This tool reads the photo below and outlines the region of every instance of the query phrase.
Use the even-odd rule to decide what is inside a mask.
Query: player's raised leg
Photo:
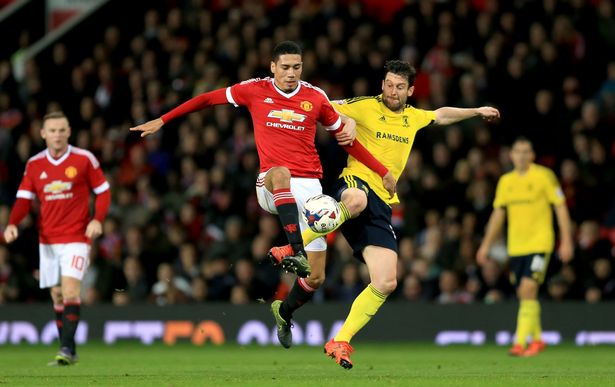
[[[340,216],[337,224],[333,230],[325,233],[318,233],[308,227],[302,231],[302,237],[304,245],[307,245],[318,238],[323,237],[336,230],[349,219],[355,217],[363,211],[367,204],[367,198],[364,191],[351,182],[355,180],[349,180],[343,188],[341,199],[338,203],[340,210]],[[293,254],[293,250],[289,244],[281,247],[273,247],[268,254],[276,261],[280,261],[285,257]],[[349,176],[343,180],[348,180]]]
[[[305,277],[309,276],[311,271],[304,248],[299,222],[299,214],[296,201],[291,191],[291,175],[289,169],[285,167],[275,167],[266,172],[264,179],[264,184],[266,189],[273,194],[273,201],[283,228],[293,252],[293,254],[280,259],[279,262],[285,270],[292,271],[300,277]]]

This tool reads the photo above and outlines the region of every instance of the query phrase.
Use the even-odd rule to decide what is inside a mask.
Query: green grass
[[[376,344],[357,341],[352,359],[355,366],[352,370],[344,370],[323,354],[320,347],[299,346],[286,350],[280,347],[236,346],[232,345],[195,347],[187,343],[171,347],[158,344],[149,347],[135,343],[123,343],[112,346],[96,343],[89,343],[79,349],[80,363],[70,367],[46,367],[55,353],[55,347],[41,346],[0,346],[0,385],[86,386],[90,385],[161,386],[359,386],[518,386],[599,386],[610,385],[615,379],[615,346],[579,347],[568,345],[547,348],[546,352],[535,358],[512,358],[506,355],[506,348],[493,346],[474,347],[470,346],[437,347],[431,344]]]

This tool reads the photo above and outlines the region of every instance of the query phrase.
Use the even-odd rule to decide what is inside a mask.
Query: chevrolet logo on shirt
[[[50,193],[54,194],[69,190],[73,187],[71,182],[64,182],[59,180],[55,180],[55,181],[45,185],[43,191],[46,193]]]
[[[294,121],[303,122],[307,116],[300,114],[296,113],[292,110],[283,109],[281,110],[273,110],[269,112],[268,117],[273,118],[277,118],[281,121],[291,123]]]
[[[71,190],[73,184],[70,182],[64,182],[60,180],[55,180],[50,183],[45,185],[43,190],[45,194],[44,199],[48,201],[67,199],[71,199],[73,196],[73,192],[65,192]]]

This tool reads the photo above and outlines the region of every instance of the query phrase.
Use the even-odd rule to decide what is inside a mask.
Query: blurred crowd
[[[331,99],[379,94],[385,60],[402,59],[411,62],[419,71],[412,103],[419,108],[498,106],[503,120],[494,126],[475,119],[450,127],[427,128],[420,132],[398,188],[401,204],[393,208],[393,221],[399,242],[398,287],[391,299],[443,303],[500,302],[515,298],[507,277],[505,239],[493,246],[490,264],[477,268],[474,257],[491,209],[497,178],[510,169],[509,143],[521,134],[533,140],[538,162],[553,169],[560,179],[574,223],[576,250],[572,264],[563,266],[554,255],[541,298],[553,300],[585,300],[589,303],[615,299],[615,8],[612,0],[528,1],[465,0],[349,1],[317,0],[280,1],[180,0],[155,2],[129,30],[113,24],[100,24],[105,33],[85,57],[71,57],[71,48],[59,40],[47,52],[15,68],[8,57],[0,60],[0,229],[5,225],[27,159],[45,146],[38,133],[44,113],[61,108],[69,117],[73,132],[71,143],[90,150],[98,157],[112,188],[113,201],[102,237],[93,244],[90,270],[83,282],[83,302],[115,304],[151,303],[159,305],[224,301],[240,304],[283,298],[294,280],[265,260],[269,247],[286,243],[277,218],[260,210],[253,188],[259,165],[248,111],[228,105],[197,112],[167,125],[155,135],[142,139],[127,128],[155,118],[193,96],[249,78],[269,76],[270,50],[280,40],[296,40],[305,48],[303,78],[325,90]],[[0,244],[0,303],[48,300],[47,291],[38,290],[38,249],[35,222],[35,212],[22,224],[20,240],[11,245]],[[369,281],[364,266],[354,259],[341,234],[328,236],[327,280],[315,297],[316,302],[353,300]],[[344,152],[321,130],[316,140],[325,171],[323,186],[326,192],[345,161]]]

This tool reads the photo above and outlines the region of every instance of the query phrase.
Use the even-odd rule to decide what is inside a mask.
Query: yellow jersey
[[[522,175],[514,170],[501,176],[497,185],[495,198],[493,204],[494,208],[502,208],[506,209],[508,226],[507,237],[508,252],[510,256],[517,256],[543,252],[552,253],[554,246],[553,211],[551,205],[559,205],[563,203],[565,198],[558,181],[553,172],[548,168],[535,164],[531,164],[527,172]]]
[[[387,108],[382,101],[382,95],[351,98],[338,101],[332,101],[332,105],[338,112],[355,120],[357,124],[357,139],[370,153],[386,167],[397,180],[400,176],[406,165],[416,134],[419,130],[435,121],[435,112],[415,108],[407,104],[402,113],[396,113]],[[346,166],[339,177],[355,176],[365,181],[378,196],[387,204],[400,203],[397,194],[389,200],[389,195],[384,187],[380,176],[349,154]]]

